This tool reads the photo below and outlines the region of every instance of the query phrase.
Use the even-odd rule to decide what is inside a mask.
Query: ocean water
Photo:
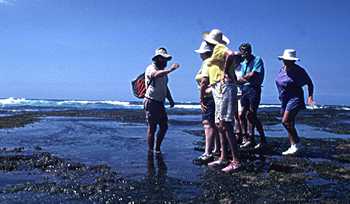
[[[143,109],[142,100],[136,101],[128,101],[106,100],[69,100],[47,99],[35,99],[15,98],[9,97],[11,98],[0,99],[0,110],[25,111],[55,110],[65,110],[76,109],[80,110],[99,109]],[[350,110],[350,106],[328,105],[317,105],[306,107],[309,109],[325,109],[346,110],[346,111]],[[194,102],[184,102],[176,104],[175,108],[180,109],[188,110],[195,109],[199,110],[200,107],[198,103]],[[261,104],[260,107],[262,109],[275,109],[281,106],[277,104]]]

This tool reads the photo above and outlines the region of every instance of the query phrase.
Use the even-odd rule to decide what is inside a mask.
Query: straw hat
[[[207,44],[207,42],[203,41],[202,42],[199,48],[195,50],[195,52],[201,54],[209,52],[212,52],[213,51],[212,47]]]
[[[278,57],[280,60],[288,60],[295,61],[299,61],[300,59],[296,57],[296,51],[293,49],[285,49],[283,53],[283,55]]]
[[[203,36],[203,40],[211,44],[217,45],[215,44],[221,44],[228,45],[230,42],[230,40],[224,35],[223,34],[219,29],[212,29],[208,34],[204,33]]]
[[[155,53],[153,57],[152,56],[152,60],[155,60],[156,58],[156,57],[160,56],[168,60],[168,61],[172,59],[172,56],[168,54],[166,49],[162,47],[161,48],[157,48],[155,51]]]

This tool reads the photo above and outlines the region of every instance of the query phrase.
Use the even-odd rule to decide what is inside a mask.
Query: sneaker
[[[254,145],[253,142],[248,140],[249,141],[245,141],[241,146],[240,144],[240,148],[246,148]]]
[[[299,150],[300,152],[301,146],[300,144],[293,144],[295,145],[291,145],[291,147],[287,148],[289,149],[283,152],[282,151],[282,155],[293,155],[297,153]]]
[[[228,161],[219,159],[220,160],[218,160],[208,163],[208,166],[212,167],[217,166],[225,165],[229,162]]]
[[[209,154],[203,154],[197,158],[199,159],[197,160],[201,160],[199,161],[205,162],[211,160],[213,157],[213,155]]]
[[[230,162],[226,167],[222,169],[223,172],[228,173],[229,173],[236,170],[240,168],[240,166],[241,166],[239,162]]]
[[[255,148],[253,149],[264,149],[262,148],[266,147],[266,144],[264,143],[259,143],[253,147]]]

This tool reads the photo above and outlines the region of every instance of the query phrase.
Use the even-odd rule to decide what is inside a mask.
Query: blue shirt
[[[276,78],[276,85],[278,89],[279,95],[279,99],[280,99],[282,103],[284,103],[292,99],[297,99],[303,103],[304,105],[304,93],[302,88],[303,86],[308,84],[312,84],[312,80],[311,79],[304,69],[297,65],[296,65],[287,71],[283,68],[281,69]]]
[[[257,77],[253,77],[248,80],[248,82],[243,85],[246,86],[261,86],[263,82],[264,78],[264,64],[262,58],[258,56],[253,56],[253,57],[249,62],[246,60],[245,60],[241,63],[242,69],[242,76],[244,76],[249,73],[251,72],[255,72],[257,73]]]

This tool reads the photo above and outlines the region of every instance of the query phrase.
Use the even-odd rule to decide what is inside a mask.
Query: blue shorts
[[[289,112],[302,110],[306,108],[304,100],[299,98],[293,98],[286,100],[282,100],[281,110],[281,114],[284,114],[285,111],[287,111]]]
[[[148,123],[156,123],[154,124],[167,123],[168,121],[168,117],[165,108],[164,103],[156,101],[151,99],[145,98],[144,103],[144,108],[146,116],[146,119]]]
[[[207,96],[209,97],[205,97],[203,102],[206,107],[207,105],[207,110],[203,112],[202,113],[202,121],[206,120],[210,122],[208,123],[214,123],[215,121],[215,105],[214,98],[211,96]]]
[[[245,110],[249,109],[250,110],[255,111],[259,108],[261,97],[261,88],[260,86],[256,87],[250,86],[242,86],[242,90],[241,105]]]

